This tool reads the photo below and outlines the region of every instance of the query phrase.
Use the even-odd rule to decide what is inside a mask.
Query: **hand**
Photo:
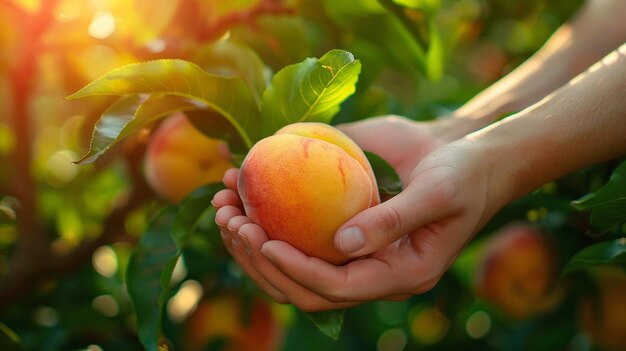
[[[228,171],[224,179],[229,189],[217,194],[213,204],[219,208],[216,218],[226,245],[237,261],[258,286],[279,302],[290,302],[306,311],[313,311],[344,308],[372,300],[393,300],[424,292],[433,287],[466,243],[497,209],[496,202],[489,199],[489,166],[483,150],[471,141],[460,141],[440,147],[420,162],[409,177],[408,186],[401,194],[382,204],[362,212],[347,222],[340,230],[353,227],[361,229],[363,247],[347,254],[359,258],[343,266],[334,266],[316,258],[306,256],[285,242],[269,241],[264,231],[245,217],[236,190],[237,171]],[[335,239],[339,247],[343,246],[339,234]]]
[[[440,135],[443,131],[439,128],[435,128],[435,122],[415,122],[401,116],[384,116],[347,124],[339,125],[338,128],[352,139],[363,149],[374,153],[380,156],[393,166],[402,179],[403,184],[407,184],[410,173],[418,162],[429,153],[446,142]]]

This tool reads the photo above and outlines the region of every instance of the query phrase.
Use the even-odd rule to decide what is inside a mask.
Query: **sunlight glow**
[[[117,301],[113,296],[109,295],[101,295],[93,299],[92,304],[92,308],[97,311],[108,317],[112,317],[116,316],[119,312],[119,305]]]
[[[118,262],[117,257],[115,253],[111,247],[107,246],[100,246],[94,253],[92,257],[92,263],[95,270],[101,275],[108,278],[112,277],[116,274],[118,267]]]
[[[194,280],[189,280],[184,282],[178,292],[167,302],[167,311],[171,320],[175,322],[181,322],[193,311],[203,295],[203,289],[201,284]]]
[[[475,339],[481,338],[487,335],[491,328],[491,318],[486,312],[482,311],[477,311],[472,314],[468,319],[465,326],[466,331],[469,336]]]
[[[386,331],[382,333],[378,339],[377,346],[378,351],[402,351],[406,347],[408,339],[406,333],[403,329],[399,328],[395,328]]]
[[[95,38],[100,39],[105,39],[112,35],[115,30],[116,26],[115,19],[110,12],[100,12],[96,13],[93,19],[88,28],[89,35]]]
[[[35,323],[41,326],[48,327],[52,327],[58,324],[59,318],[58,312],[54,309],[50,307],[40,307],[35,313],[33,317]]]

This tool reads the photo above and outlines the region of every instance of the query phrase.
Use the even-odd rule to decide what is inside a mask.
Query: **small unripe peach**
[[[336,230],[352,216],[380,202],[375,178],[369,162],[359,147],[349,138],[334,127],[320,123],[297,123],[281,129],[274,135],[260,141],[250,151],[243,162],[238,181],[238,186],[247,216],[266,231],[270,239],[281,240],[289,243],[307,255],[317,257],[334,264],[344,263],[348,258],[336,249],[333,238]]]
[[[524,319],[549,310],[556,306],[562,297],[563,290],[557,285],[557,253],[546,236],[535,226],[525,223],[515,223],[505,227],[491,237],[487,242],[476,279],[477,295],[502,310],[508,318],[517,319]]]
[[[157,129],[150,138],[145,155],[145,174],[147,182],[158,195],[174,203],[180,202],[189,192],[202,185],[221,181],[225,171],[233,166],[224,155],[227,148],[224,142],[209,138],[201,133],[187,119],[183,114],[176,114],[165,120]]]

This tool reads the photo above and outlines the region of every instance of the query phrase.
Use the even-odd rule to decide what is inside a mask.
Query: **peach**
[[[195,128],[183,114],[176,114],[166,119],[151,136],[146,150],[144,171],[147,182],[158,195],[174,203],[180,202],[189,192],[202,185],[221,181],[225,171],[233,166],[227,159],[224,151],[226,147],[224,142],[207,137]]]
[[[254,298],[247,310],[243,299],[235,293],[231,294],[223,294],[203,299],[185,323],[185,350],[196,351],[208,349],[210,345],[214,346],[223,345],[219,350],[232,351],[274,351],[279,349],[284,339],[284,326],[279,322],[279,318],[273,310],[271,303],[260,298]]]
[[[476,280],[477,295],[502,310],[507,317],[513,319],[524,319],[540,313],[546,312],[556,306],[562,296],[562,289],[556,287],[557,275],[557,255],[549,240],[535,226],[525,223],[515,223],[505,227],[489,239],[486,245],[484,255],[481,260]]]
[[[376,181],[370,165],[362,151],[351,139],[334,127],[320,123],[296,123],[283,128],[273,135],[258,142],[250,151],[243,162],[238,179],[238,188],[247,216],[266,231],[270,239],[286,241],[307,255],[320,258],[334,264],[344,263],[348,260],[334,245],[333,237],[337,229],[352,216],[380,202]]]
[[[581,328],[589,337],[594,344],[608,350],[626,350],[626,273],[621,269],[617,267],[602,267],[594,270],[594,277],[596,280],[597,295],[584,297],[580,305],[580,314]]]

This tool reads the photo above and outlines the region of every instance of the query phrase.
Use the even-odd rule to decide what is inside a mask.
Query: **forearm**
[[[586,166],[621,156],[626,154],[626,43],[585,72],[535,105],[511,117],[496,123],[478,132],[468,135],[467,139],[477,141],[485,150],[492,166],[491,179],[498,194],[498,205],[503,205],[531,191],[544,183]]]
[[[559,29],[533,57],[471,100],[455,112],[452,117],[442,122],[445,130],[452,129],[452,134],[448,139],[459,137],[488,125],[504,114],[521,110],[535,103],[562,85],[619,46],[626,38],[626,23],[621,16],[626,10],[626,0],[592,0],[587,3],[576,17]]]

